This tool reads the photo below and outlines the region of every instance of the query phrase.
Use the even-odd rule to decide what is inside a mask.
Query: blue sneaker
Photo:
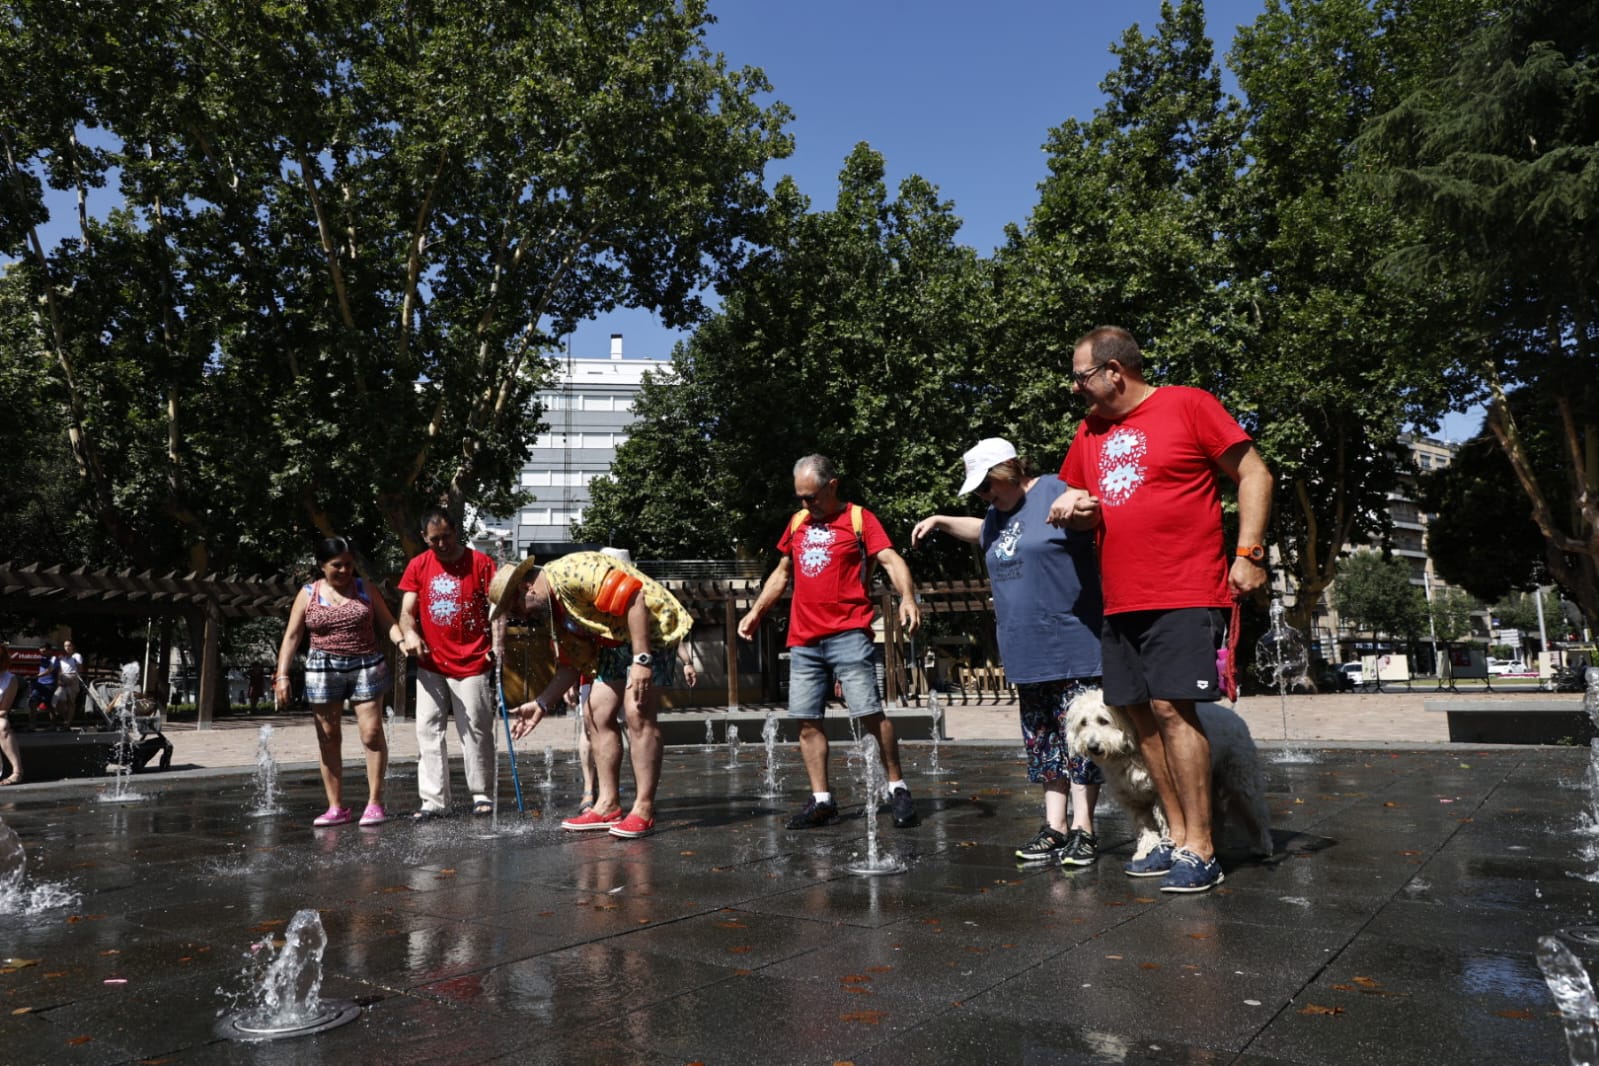
[[[1124,871],[1128,876],[1143,877],[1164,876],[1171,870],[1174,860],[1174,842],[1162,839],[1157,846],[1141,859],[1136,859],[1124,865]]]
[[[1179,893],[1197,893],[1207,891],[1224,881],[1224,874],[1218,860],[1214,857],[1207,861],[1187,849],[1180,849],[1175,852],[1173,866],[1159,886],[1160,891]]]

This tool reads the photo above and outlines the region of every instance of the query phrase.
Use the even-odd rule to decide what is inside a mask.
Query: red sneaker
[[[601,815],[591,809],[571,818],[565,820],[560,824],[564,830],[575,831],[604,830],[622,821],[624,817],[623,813],[620,809],[608,815]]]
[[[653,820],[643,818],[635,814],[630,813],[623,819],[608,827],[611,835],[622,838],[634,838],[641,837],[651,832],[654,824]]]

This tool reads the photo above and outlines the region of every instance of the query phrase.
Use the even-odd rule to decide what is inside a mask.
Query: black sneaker
[[[1065,845],[1060,854],[1060,863],[1064,866],[1092,866],[1097,860],[1097,839],[1093,834],[1073,828],[1067,836]]]
[[[913,799],[908,788],[897,788],[890,792],[889,802],[893,816],[893,821],[896,828],[907,828],[917,824],[918,819]]]
[[[1032,862],[1047,861],[1059,855],[1068,843],[1068,837],[1046,825],[1042,825],[1034,838],[1017,849],[1014,854],[1017,859],[1024,862]]]
[[[818,802],[813,796],[799,812],[790,818],[786,824],[787,829],[798,830],[829,825],[838,819],[838,806],[834,801]]]

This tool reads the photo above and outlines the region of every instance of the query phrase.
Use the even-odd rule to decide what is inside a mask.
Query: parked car
[[[1490,676],[1501,676],[1511,674],[1520,674],[1528,672],[1525,664],[1515,661],[1490,658],[1487,661],[1487,669]]]
[[[1350,689],[1364,687],[1365,681],[1362,662],[1355,661],[1338,664],[1336,668],[1339,673],[1343,675],[1347,682],[1346,687]]]

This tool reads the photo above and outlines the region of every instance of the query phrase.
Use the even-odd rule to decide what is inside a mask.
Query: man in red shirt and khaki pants
[[[798,461],[793,471],[795,496],[803,508],[789,524],[777,547],[782,557],[738,627],[740,637],[751,640],[765,612],[794,583],[788,633],[790,656],[790,717],[800,721],[800,747],[814,795],[786,825],[791,830],[831,824],[839,815],[828,782],[829,743],[821,721],[830,680],[837,679],[851,717],[876,739],[888,782],[890,804],[896,828],[916,824],[915,804],[902,776],[895,730],[883,711],[877,685],[872,630],[874,612],[867,588],[870,564],[882,565],[900,599],[898,618],[909,634],[920,626],[911,573],[871,511],[840,501],[837,469],[827,457],[813,454]],[[867,796],[868,811],[877,800]]]

